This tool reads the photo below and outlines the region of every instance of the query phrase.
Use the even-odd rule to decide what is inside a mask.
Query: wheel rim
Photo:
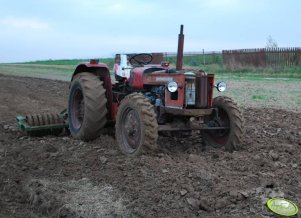
[[[84,117],[84,98],[82,92],[80,88],[77,88],[74,92],[72,99],[72,106],[71,104],[72,109],[71,116],[71,120],[72,124],[75,129],[80,129],[80,128],[82,125]]]
[[[229,129],[219,130],[210,130],[206,131],[211,139],[215,143],[219,145],[224,145],[226,144],[229,137],[230,132],[230,128]],[[211,121],[210,124],[211,127],[230,127],[230,121],[229,117],[226,111],[220,108],[219,107],[218,113],[218,117]]]
[[[121,121],[121,133],[122,141],[126,151],[128,151],[128,153],[132,153],[136,151],[138,149],[141,142],[141,128],[139,116],[137,112],[131,108],[127,108],[124,112]]]

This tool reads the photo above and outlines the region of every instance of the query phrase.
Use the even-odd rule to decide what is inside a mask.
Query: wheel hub
[[[224,127],[228,126],[227,124],[218,117],[216,117],[216,118],[208,123],[208,127]],[[225,135],[225,134],[227,131],[227,129],[224,130],[222,129],[218,130],[209,130],[217,136],[221,136]]]
[[[73,113],[74,113],[72,117],[72,122],[75,128],[78,129],[81,127],[84,117],[84,99],[82,93],[80,89],[78,89],[74,94],[73,98],[74,98],[72,106],[73,108]]]
[[[226,112],[224,110],[220,109],[215,115],[212,120],[208,122],[208,126],[211,127],[229,127],[230,125],[229,117],[228,117]],[[211,135],[212,139],[213,140],[217,143],[221,145],[225,144],[228,138],[229,133],[229,129],[221,129],[217,130],[209,130],[206,132],[210,134],[208,135]]]
[[[129,109],[125,115],[124,119],[123,128],[124,140],[125,138],[126,143],[129,147],[133,149],[137,149],[140,139],[140,126],[138,116],[134,110],[130,109]]]

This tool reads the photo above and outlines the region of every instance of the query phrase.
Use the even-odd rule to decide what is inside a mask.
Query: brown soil
[[[88,143],[75,140],[67,135],[58,137],[52,136],[30,138],[18,130],[14,118],[19,114],[47,112],[59,112],[66,107],[69,83],[49,80],[6,76],[0,74],[0,217],[197,217],[275,217],[266,208],[265,203],[269,197],[286,197],[301,206],[301,113],[267,108],[244,108],[246,130],[244,146],[240,151],[229,153],[221,149],[215,149],[203,146],[201,138],[195,137],[180,139],[164,137],[159,137],[159,150],[154,154],[132,158],[128,158],[121,154],[113,136],[114,129],[104,129],[101,137]]]

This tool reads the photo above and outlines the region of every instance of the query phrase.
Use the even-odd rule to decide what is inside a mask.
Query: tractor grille
[[[196,78],[196,93],[195,106],[199,108],[207,108],[208,106],[208,76],[206,75],[197,75]]]

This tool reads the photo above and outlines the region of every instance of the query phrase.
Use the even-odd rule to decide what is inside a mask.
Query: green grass
[[[25,76],[43,78],[48,78],[62,80],[70,80],[73,73],[77,65],[83,62],[88,62],[88,59],[73,59],[71,60],[48,60],[40,61],[28,62],[9,64],[0,64],[0,73],[3,74],[17,76]],[[114,59],[112,58],[106,58],[100,60],[101,63],[105,63],[108,65],[109,69],[113,69],[113,65]]]
[[[89,62],[89,59],[72,59],[68,60],[46,60],[36,61],[26,62],[14,63],[17,64],[28,64],[33,65],[31,64],[38,65],[58,65],[67,66],[71,66],[75,68],[79,63],[85,62]],[[109,69],[112,69],[113,67],[114,62],[114,58],[98,58],[102,64],[103,63],[104,63],[108,65]]]
[[[231,70],[223,68],[223,61],[222,54],[204,54],[206,55],[201,55],[183,56],[183,65],[185,68],[198,70],[201,69],[208,73],[212,73],[218,76],[235,77],[258,77],[279,78],[301,78],[301,65],[274,69],[273,68],[263,69],[259,69],[252,67],[243,67],[239,70]],[[176,64],[176,57],[168,57],[166,58],[174,67]]]
[[[76,65],[81,62],[86,62],[90,60],[87,59],[72,59],[68,60],[47,60],[35,61],[16,63],[17,64],[37,64],[42,65],[40,64],[45,65],[66,65],[70,66],[69,65],[73,66]]]
[[[263,69],[246,69],[233,71],[224,69],[222,63],[222,54],[212,54],[203,56],[201,55],[184,56],[184,69],[198,70],[202,69],[208,73],[213,73],[217,78],[224,79],[222,78],[237,80],[256,80],[260,81],[264,78],[270,78],[266,82],[285,78],[289,80],[300,82],[301,76],[301,65],[282,69],[283,70]],[[77,65],[80,63],[90,61],[87,59],[72,59],[68,60],[45,60],[21,63],[9,64],[0,64],[0,73],[12,75],[22,75],[42,77],[53,76],[59,78],[69,79]],[[114,58],[101,58],[99,62],[107,64],[110,70],[113,70]],[[176,57],[168,57],[167,59],[171,64],[171,66],[175,66],[176,61]],[[206,65],[203,65],[205,57]]]
[[[236,77],[255,77],[276,78],[301,78],[301,66],[296,66],[288,68],[284,68],[280,70],[268,69],[259,69],[253,68],[241,70],[231,70],[223,69],[223,65],[213,64],[211,65],[204,66],[205,71],[213,73],[219,76]]]
[[[208,66],[216,64],[218,65],[222,65],[223,63],[223,61],[222,54],[212,54],[198,55],[194,55],[184,56],[183,59],[183,65],[189,66],[192,67],[198,67],[205,66],[205,68]],[[176,65],[176,61],[177,57],[176,56],[172,56],[170,57],[166,57],[166,61],[170,62],[171,64]]]
[[[257,95],[253,95],[252,98],[254,100],[266,100],[267,98],[267,96]]]
[[[226,70],[222,71],[218,71],[214,74],[222,76],[242,77],[255,77],[274,78],[301,78],[301,68],[300,71],[285,70],[278,72],[271,70],[253,70],[235,71],[228,71]]]
[[[30,77],[47,78],[62,80],[70,80],[73,72],[73,68],[68,69],[68,68],[49,67],[41,66],[24,65],[4,64],[6,65],[1,64],[0,67],[0,72],[1,74],[17,76],[26,76]]]

